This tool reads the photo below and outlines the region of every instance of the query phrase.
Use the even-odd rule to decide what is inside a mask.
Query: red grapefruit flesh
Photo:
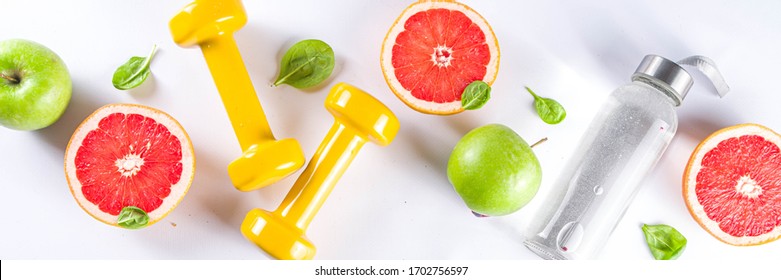
[[[384,76],[391,90],[406,104],[416,110],[424,113],[446,115],[463,111],[461,104],[461,96],[467,85],[474,81],[481,80],[491,85],[495,79],[499,63],[499,49],[497,40],[489,24],[476,12],[467,6],[453,1],[427,1],[423,0],[413,4],[405,10],[390,29],[384,40],[381,55],[381,64]]]
[[[98,220],[108,224],[117,226],[118,216],[122,209],[129,206],[135,206],[145,211],[149,217],[148,226],[161,219],[174,209],[187,192],[193,179],[195,164],[193,149],[189,138],[179,123],[168,115],[156,109],[139,105],[114,104],[101,107],[81,123],[73,135],[66,150],[65,163],[65,171],[71,192],[78,203],[85,211]]]
[[[726,243],[739,246],[763,244],[778,239],[781,235],[781,148],[781,136],[766,127],[754,124],[743,124],[719,130],[700,143],[691,156],[684,175],[683,195],[690,213],[703,228],[718,239]]]

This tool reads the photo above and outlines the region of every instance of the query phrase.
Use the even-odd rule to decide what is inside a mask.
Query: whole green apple
[[[521,137],[508,127],[500,124],[490,124],[475,129],[466,134],[457,144],[450,156],[447,169],[448,179],[469,208],[477,214],[492,216],[506,215],[515,212],[527,204],[536,194],[541,182],[541,168],[538,160],[531,148]]]
[[[65,110],[71,98],[72,90],[72,84],[69,73],[62,59],[50,49],[35,42],[19,39],[11,39],[0,42],[0,125],[17,130],[35,130],[49,126],[59,119]]]

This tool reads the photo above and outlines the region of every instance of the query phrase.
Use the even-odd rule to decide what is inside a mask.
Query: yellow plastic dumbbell
[[[371,141],[382,146],[389,145],[399,130],[399,121],[387,107],[366,92],[345,83],[340,83],[333,87],[325,101],[325,108],[335,117],[335,122],[309,163],[277,210],[273,212],[257,209],[249,211],[240,229],[244,236],[274,257],[280,259],[313,259],[316,248],[305,236],[306,229],[342,175],[364,143]]]
[[[228,174],[235,187],[242,191],[251,191],[271,184],[291,174],[304,165],[305,158],[298,142],[294,139],[276,140],[272,133],[232,34],[248,22],[241,0],[198,0],[184,7],[170,22],[170,29],[175,42],[184,47],[199,45],[205,58],[243,152],[242,156],[228,165]]]

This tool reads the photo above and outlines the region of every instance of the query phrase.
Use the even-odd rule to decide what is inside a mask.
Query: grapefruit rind
[[[498,70],[500,53],[497,39],[491,27],[483,17],[471,8],[463,4],[452,1],[421,1],[408,6],[396,20],[386,35],[383,41],[380,60],[383,74],[387,84],[395,95],[410,107],[419,112],[430,114],[447,115],[459,113],[464,111],[460,100],[444,103],[440,103],[418,99],[412,95],[411,91],[404,88],[396,78],[395,70],[392,64],[392,49],[399,34],[405,30],[404,24],[412,16],[418,13],[432,9],[444,8],[445,9],[459,11],[465,14],[475,24],[482,30],[486,38],[486,43],[491,54],[489,62],[486,66],[486,73],[482,80],[491,86],[496,78]]]
[[[181,125],[171,116],[159,110],[147,106],[131,104],[109,104],[98,109],[85,119],[75,131],[66,148],[65,161],[65,172],[70,191],[81,208],[98,221],[114,226],[119,226],[117,222],[118,215],[112,215],[104,212],[96,205],[88,201],[81,190],[82,185],[76,176],[75,156],[78,150],[77,144],[80,145],[89,132],[97,128],[100,121],[107,116],[114,113],[133,114],[139,114],[152,119],[166,127],[172,135],[176,136],[181,145],[182,159],[182,176],[178,182],[171,186],[171,191],[158,208],[147,213],[149,220],[147,226],[152,225],[166,216],[177,206],[189,189],[194,177],[195,161],[193,147],[189,137]]]
[[[781,238],[781,226],[777,226],[772,230],[766,233],[756,236],[734,236],[725,232],[719,227],[719,223],[709,218],[702,205],[699,201],[696,192],[696,179],[702,168],[702,160],[706,153],[712,150],[723,141],[732,138],[748,135],[758,135],[777,145],[781,142],[781,136],[768,128],[757,124],[743,124],[725,128],[715,132],[700,143],[693,152],[690,158],[683,176],[683,196],[687,207],[690,213],[700,226],[717,239],[723,242],[731,245],[742,246],[761,245]]]

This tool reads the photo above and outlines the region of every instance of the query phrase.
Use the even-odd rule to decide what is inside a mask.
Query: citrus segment
[[[381,58],[381,65],[386,81],[394,93],[404,102],[412,108],[421,112],[435,114],[451,114],[463,111],[460,101],[464,89],[473,81],[482,80],[489,84],[494,82],[498,68],[499,56],[498,44],[493,32],[487,22],[477,13],[465,5],[451,1],[420,1],[409,6],[396,21],[389,31],[383,43]]]
[[[129,206],[135,206],[148,213],[151,224],[162,218],[176,206],[187,191],[193,179],[194,167],[194,158],[193,151],[189,138],[183,129],[173,118],[162,112],[152,108],[136,105],[117,104],[104,106],[91,115],[77,128],[66,150],[65,166],[66,176],[72,193],[81,207],[98,220],[113,225],[117,225],[117,217],[122,209]]]
[[[781,236],[781,148],[781,137],[766,127],[753,124],[744,124],[723,129],[706,138],[695,150],[691,157],[684,176],[684,196],[688,209],[700,225],[717,238],[728,244],[739,245],[754,245],[761,244],[777,239]]]

